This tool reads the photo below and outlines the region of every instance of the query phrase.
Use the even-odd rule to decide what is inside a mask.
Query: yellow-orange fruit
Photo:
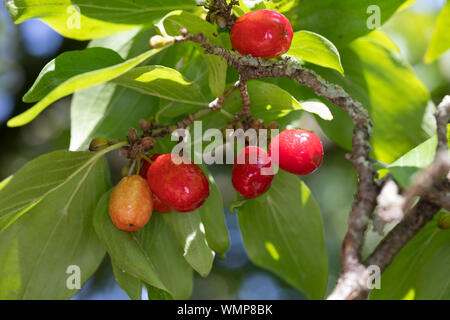
[[[147,182],[145,179],[138,175],[133,175],[128,177],[123,178],[112,191],[109,203],[109,214],[115,226],[121,230],[130,231],[135,231],[143,227],[150,219],[152,214],[153,208],[152,194]]]

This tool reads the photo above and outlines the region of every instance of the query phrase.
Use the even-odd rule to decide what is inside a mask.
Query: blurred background
[[[42,154],[59,149],[68,149],[70,137],[70,97],[57,102],[28,125],[18,128],[6,128],[6,122],[10,117],[26,110],[31,105],[23,103],[21,98],[31,86],[45,64],[64,51],[83,49],[87,43],[63,38],[40,20],[31,20],[18,25],[14,25],[4,5],[0,5],[0,181],[12,174],[28,161]],[[228,207],[234,199],[234,192],[230,180],[230,167],[220,166],[210,168],[215,177],[224,199],[227,225],[231,239],[231,246],[224,260],[217,258],[211,273],[206,279],[196,276],[192,299],[305,299],[303,295],[270,273],[251,264],[245,252],[238,225],[237,215],[228,211]],[[325,157],[321,169],[304,179],[318,202],[323,215],[330,268],[329,290],[333,287],[340,269],[339,252],[341,243],[346,231],[346,220],[355,189],[356,178],[353,168],[344,158],[345,152],[322,135],[325,142]],[[444,4],[446,0],[418,0],[412,7],[399,13],[382,27],[397,44],[420,78],[428,88],[435,103],[446,93],[450,92],[450,51],[430,65],[425,65],[422,60],[432,36],[437,14]],[[106,258],[94,276],[88,281],[74,299],[128,299],[127,295],[115,283],[109,262]],[[320,131],[312,118],[305,116],[300,120],[304,128],[313,129],[318,134]],[[118,164],[112,163],[112,167],[118,167]]]

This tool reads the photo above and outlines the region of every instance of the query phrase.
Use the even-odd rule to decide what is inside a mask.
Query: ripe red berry
[[[196,164],[190,163],[183,163],[183,158],[174,154],[163,154],[156,159],[149,168],[147,178],[151,189],[161,200],[169,205],[173,209],[180,212],[189,212],[197,209],[203,204],[209,195],[210,189],[208,180],[200,168]],[[172,156],[176,162],[172,161]]]
[[[269,146],[269,150],[274,163],[278,164],[280,168],[293,174],[306,175],[313,172],[321,165],[323,158],[323,147],[319,137],[310,131],[298,129],[290,129],[283,131],[278,135],[273,138]],[[275,152],[278,152],[278,160],[275,154]]]
[[[145,179],[147,179],[147,174],[151,164],[148,161],[144,160],[143,159],[142,164],[139,174]],[[154,153],[150,158],[150,159],[153,163],[161,154],[157,153]]]
[[[151,164],[148,161],[144,160],[143,159],[142,165],[140,169],[139,174],[141,176],[145,179],[147,178],[147,174]]]
[[[148,185],[147,181],[138,175],[133,175],[128,177],[123,178],[112,191],[109,203],[109,214],[115,226],[121,230],[130,231],[134,231],[140,229],[148,222],[151,217],[153,208],[152,194]]]
[[[152,193],[153,207],[154,211],[156,211],[160,213],[168,213],[172,211],[172,210],[169,205],[165,203],[154,193]],[[140,175],[141,176],[147,180],[148,171],[151,165],[148,161],[144,160],[143,159],[143,163],[139,173]],[[150,160],[154,161],[161,155],[157,153],[156,153],[151,156]]]
[[[233,48],[244,55],[250,54],[255,57],[270,58],[278,57],[288,51],[291,45],[293,34],[293,30],[289,21],[285,16],[277,12],[268,10],[256,10],[247,13],[238,18],[232,28],[230,37]]]
[[[270,157],[265,151],[255,146],[249,146],[240,151],[235,161],[232,171],[232,183],[235,189],[243,196],[247,198],[254,198],[260,196],[268,190],[274,178],[273,170]],[[264,167],[266,172],[262,171]]]

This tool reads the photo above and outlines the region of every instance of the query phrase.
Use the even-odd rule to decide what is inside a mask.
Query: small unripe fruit
[[[165,46],[174,42],[174,38],[172,37],[163,37],[159,35],[156,35],[152,37],[149,42],[150,46],[156,49],[165,47]]]
[[[154,193],[152,193],[153,206],[153,210],[158,212],[161,213],[168,213],[172,211],[172,210],[169,205],[165,203]],[[144,160],[141,168],[139,173],[147,182],[147,177],[148,171],[151,165],[149,162]],[[152,155],[150,159],[152,161],[154,161],[161,155],[156,153],[157,154]]]
[[[98,151],[104,149],[109,146],[109,140],[105,138],[99,137],[95,138],[91,141],[89,148],[90,151]]]
[[[209,195],[210,189],[208,180],[200,168],[195,164],[189,162],[178,155],[172,154],[163,154],[156,159],[149,168],[147,178],[151,189],[161,200],[169,205],[173,209],[179,212],[189,212],[197,209],[203,204]],[[182,163],[183,160],[188,163]],[[172,161],[172,156],[175,161]]]
[[[291,173],[301,175],[306,175],[312,173],[321,165],[323,158],[323,147],[319,137],[310,131],[298,129],[291,129],[283,131],[278,135],[272,139],[269,148],[272,159],[280,168]],[[275,152],[278,152],[278,160],[275,154]]]
[[[133,175],[128,177],[123,178],[112,191],[109,203],[109,214],[115,226],[121,230],[130,231],[135,231],[143,227],[150,220],[153,209],[152,194],[146,180],[138,175]]]
[[[247,198],[255,198],[267,192],[274,178],[273,169],[269,155],[263,150],[255,146],[249,146],[240,151],[235,161],[232,171],[232,184],[238,193]],[[261,171],[264,167],[265,171]]]
[[[293,36],[293,29],[288,19],[283,15],[277,12],[269,10],[256,10],[247,13],[238,18],[232,28],[230,38],[233,48],[243,55],[251,55],[255,57],[270,58],[275,58],[287,52],[290,48]]]
[[[438,227],[443,230],[450,230],[450,214],[444,214],[439,218],[438,223]]]

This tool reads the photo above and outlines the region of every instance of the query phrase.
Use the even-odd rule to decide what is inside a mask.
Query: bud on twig
[[[439,218],[438,225],[439,229],[446,230],[450,230],[450,214],[444,214]]]
[[[271,121],[267,127],[267,129],[279,129],[280,127],[281,126],[277,123],[272,121],[272,123]]]
[[[139,128],[144,132],[148,132],[150,130],[151,126],[151,122],[147,120],[143,119],[139,120]]]
[[[163,37],[159,35],[156,35],[152,37],[149,42],[151,47],[155,48],[155,49],[159,48],[163,48],[163,47],[168,45],[174,43],[175,39],[175,38],[170,36],[164,37]]]
[[[264,121],[262,119],[258,119],[254,121],[253,122],[251,126],[251,128],[256,129],[254,130],[258,130],[264,128]]]
[[[143,149],[146,151],[150,150],[155,144],[155,140],[153,138],[149,137],[146,137],[142,139],[141,142]]]
[[[128,133],[128,140],[130,144],[136,143],[135,142],[139,139],[136,129],[132,128],[131,127]]]
[[[98,151],[104,149],[110,145],[110,143],[108,139],[100,137],[97,137],[92,140],[89,146],[89,150],[92,151]]]

